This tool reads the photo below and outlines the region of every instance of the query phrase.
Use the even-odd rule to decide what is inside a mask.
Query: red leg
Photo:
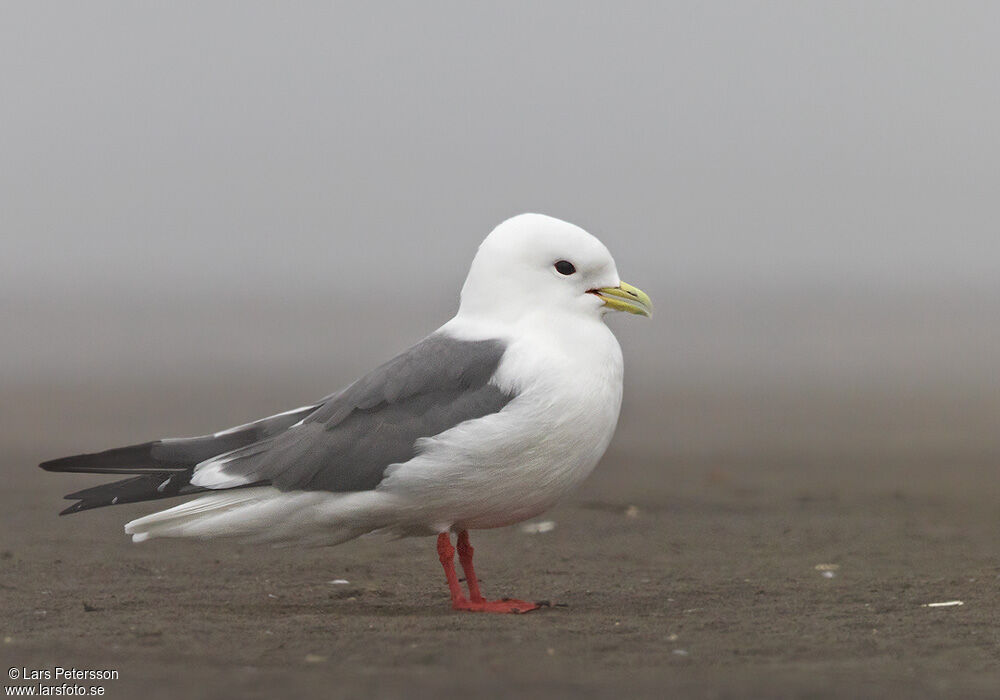
[[[505,599],[497,601],[487,601],[482,597],[472,563],[473,549],[470,544],[467,532],[463,531],[459,533],[458,541],[460,562],[465,572],[470,591],[471,600],[464,597],[454,566],[454,548],[451,544],[448,532],[439,534],[437,542],[438,555],[445,572],[454,609],[466,611],[504,613],[525,613],[539,608],[539,604],[513,599]]]
[[[460,609],[460,605],[467,602],[460,585],[453,561],[455,551],[450,541],[449,533],[445,532],[438,535],[437,548],[439,559],[444,569],[454,609]]]
[[[471,545],[467,530],[463,530],[458,533],[457,545],[460,563],[466,578],[467,587],[468,587],[471,601],[478,602],[484,601],[474,569],[473,564],[473,559],[474,549]]]

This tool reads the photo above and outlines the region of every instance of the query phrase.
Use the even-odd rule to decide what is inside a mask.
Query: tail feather
[[[320,491],[298,492],[282,492],[272,486],[258,486],[206,493],[186,503],[133,520],[125,525],[125,531],[136,543],[158,538],[203,538],[232,537],[260,543],[296,543],[328,546],[341,543],[385,525],[383,512],[386,495],[373,491],[334,494]]]
[[[156,512],[129,522],[125,526],[126,534],[132,535],[135,542],[140,542],[153,537],[174,536],[183,536],[184,529],[193,524],[197,525],[208,517],[215,516],[232,510],[249,503],[258,502],[264,494],[269,494],[272,489],[262,488],[248,488],[235,491],[224,491],[211,494],[163,511]]]

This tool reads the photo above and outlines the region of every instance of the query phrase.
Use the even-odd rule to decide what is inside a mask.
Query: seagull
[[[135,543],[153,539],[234,537],[253,542],[335,545],[372,532],[396,537],[435,536],[454,610],[525,614],[541,604],[509,598],[485,600],[474,570],[469,530],[505,527],[541,514],[590,475],[607,448],[617,425],[622,398],[623,362],[620,346],[603,319],[610,310],[652,316],[650,296],[620,279],[610,251],[595,237],[573,224],[540,214],[522,214],[502,222],[484,239],[472,261],[455,316],[426,338],[343,389],[308,405],[205,436],[166,439],[44,462],[39,467],[48,471],[131,475],[124,479],[66,495],[75,502],[60,515],[106,506],[197,494],[191,501],[127,522],[125,529]],[[469,593],[463,591],[453,562],[456,547]]]

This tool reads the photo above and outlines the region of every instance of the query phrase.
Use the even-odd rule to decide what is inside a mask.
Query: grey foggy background
[[[649,291],[658,307],[653,322],[614,318],[628,364],[628,394],[656,402],[673,391],[881,392],[890,398],[927,392],[982,399],[996,394],[1000,299],[996,214],[1000,167],[1000,52],[996,39],[1000,8],[996,3],[510,3],[473,7],[466,3],[5,3],[0,10],[0,180],[2,380],[12,386],[149,386],[166,383],[181,392],[206,377],[233,386],[283,387],[270,402],[256,396],[255,411],[321,396],[424,335],[450,316],[475,246],[497,222],[520,211],[540,211],[579,223],[609,244],[623,277]],[[222,424],[255,416],[235,409],[211,414]],[[40,400],[32,416],[52,415]]]
[[[0,636],[12,666],[121,669],[120,697],[371,697],[380,681],[400,683],[399,697],[455,695],[450,681],[475,683],[463,695],[634,696],[649,673],[649,697],[997,697],[1000,464],[1000,231],[1000,2],[356,2],[24,2],[0,2],[0,529]],[[490,595],[543,596],[572,606],[516,623],[451,620],[430,541],[358,542],[335,550],[266,550],[227,541],[131,546],[121,524],[173,502],[123,505],[60,519],[61,496],[111,479],[37,470],[40,461],[165,437],[203,434],[305,404],[343,386],[448,320],[477,244],[499,221],[524,210],[545,212],[580,224],[609,245],[623,278],[653,296],[655,318],[609,317],[626,356],[625,398],[617,432],[601,464],[576,493],[545,515],[559,525],[539,538],[513,528],[473,535]],[[335,600],[325,582],[343,576],[353,583]],[[925,603],[964,600],[962,608],[927,609]]]

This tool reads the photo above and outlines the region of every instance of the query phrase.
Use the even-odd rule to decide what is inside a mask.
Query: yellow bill
[[[608,287],[592,290],[593,293],[604,301],[607,307],[611,309],[648,317],[652,315],[653,307],[650,297],[643,291],[622,281],[618,287]]]

